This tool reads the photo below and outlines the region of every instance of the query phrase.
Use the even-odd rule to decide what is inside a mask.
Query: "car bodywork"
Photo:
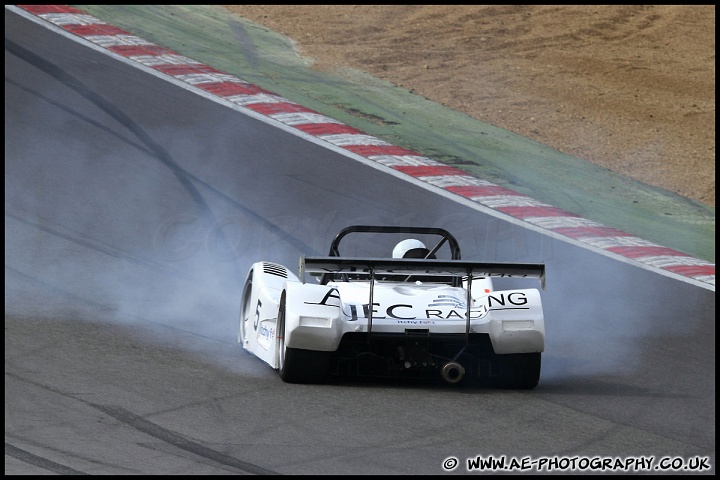
[[[324,257],[302,257],[297,275],[284,266],[271,262],[256,262],[250,268],[243,292],[237,343],[277,370],[284,381],[292,383],[318,383],[337,377],[439,378],[451,384],[484,384],[505,388],[534,388],[539,381],[541,357],[544,347],[544,318],[540,293],[536,288],[493,290],[493,278],[539,278],[544,288],[544,264],[478,262],[462,260],[457,240],[446,230],[437,228],[356,225],[345,228],[332,241],[329,255]],[[350,233],[394,234],[435,236],[439,239],[426,258],[347,257],[340,254],[340,242]],[[449,259],[433,258],[441,248],[449,252]]]

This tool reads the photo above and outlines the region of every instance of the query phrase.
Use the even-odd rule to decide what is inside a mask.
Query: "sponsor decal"
[[[276,333],[275,322],[268,320],[264,320],[260,322],[257,335],[257,345],[266,350],[269,350],[275,343]]]
[[[420,325],[431,325],[436,324],[436,322],[432,320],[426,319],[413,319],[409,320],[397,320],[396,323],[399,324]]]
[[[344,314],[352,321],[358,320],[358,313],[362,311],[362,318],[369,318],[371,313],[373,319],[394,319],[400,324],[423,319],[464,320],[468,313],[467,304],[451,295],[440,295],[432,301],[425,307],[416,307],[411,304],[393,304],[386,306],[376,302],[369,304],[344,304]],[[493,310],[521,309],[527,309],[528,299],[524,292],[516,291],[508,292],[495,292],[487,296],[484,303],[470,308],[470,319],[481,319]]]
[[[466,305],[465,301],[450,295],[438,295],[437,299],[436,299],[427,306],[430,307],[440,307],[449,306],[455,308],[465,309]]]
[[[273,327],[269,328],[263,323],[260,327],[258,334],[259,336],[265,338],[263,339],[269,340],[273,339],[275,336],[275,328]]]
[[[340,297],[339,292],[336,288],[330,288],[319,302],[304,302],[305,304],[314,305],[321,305],[328,306],[337,307],[340,301]],[[330,298],[334,298],[337,302],[328,303]]]

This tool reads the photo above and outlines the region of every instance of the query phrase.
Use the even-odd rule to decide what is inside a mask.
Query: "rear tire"
[[[285,343],[285,316],[286,312],[285,303],[285,291],[281,296],[278,313],[276,337],[277,341],[278,371],[281,379],[287,383],[309,384],[326,382],[331,352],[306,350],[287,347]]]
[[[496,356],[496,376],[494,381],[495,387],[510,389],[532,389],[536,387],[539,382],[541,367],[541,352],[535,352],[533,353],[505,354]]]

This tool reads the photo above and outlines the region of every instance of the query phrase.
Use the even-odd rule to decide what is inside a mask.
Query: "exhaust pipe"
[[[453,384],[460,382],[464,376],[465,371],[462,365],[456,362],[451,361],[442,366],[441,373],[441,377],[447,382]]]

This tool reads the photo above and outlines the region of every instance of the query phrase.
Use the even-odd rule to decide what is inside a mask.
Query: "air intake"
[[[283,278],[287,278],[287,272],[286,268],[280,265],[269,263],[263,263],[263,269],[264,273],[278,276]]]

